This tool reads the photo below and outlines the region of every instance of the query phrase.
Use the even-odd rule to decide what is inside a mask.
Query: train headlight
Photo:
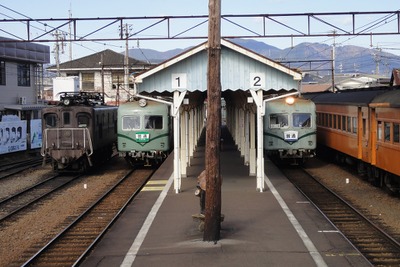
[[[70,99],[64,99],[63,102],[64,105],[66,106],[70,105]]]
[[[139,106],[141,107],[145,107],[147,105],[147,101],[144,99],[140,99],[139,102]]]
[[[292,105],[295,101],[296,100],[292,97],[287,97],[285,100],[286,103],[290,105]]]

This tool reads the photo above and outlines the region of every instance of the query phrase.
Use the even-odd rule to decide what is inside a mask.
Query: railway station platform
[[[85,267],[136,266],[202,266],[339,266],[371,266],[369,263],[281,173],[269,160],[265,161],[266,183],[266,190],[261,193],[256,190],[256,178],[249,176],[249,172],[228,132],[223,131],[224,144],[221,153],[222,195],[222,212],[226,218],[221,224],[221,239],[216,243],[203,241],[203,233],[199,231],[198,222],[193,220],[192,215],[198,213],[200,209],[199,198],[194,195],[197,177],[204,168],[204,139],[200,140],[188,171],[188,177],[182,179],[182,191],[177,195],[172,186],[173,155],[166,160],[135,200],[131,203],[112,227],[104,236],[92,252],[80,265]]]

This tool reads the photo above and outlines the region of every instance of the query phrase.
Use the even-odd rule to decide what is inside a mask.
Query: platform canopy
[[[263,124],[266,98],[273,94],[281,94],[285,93],[298,94],[302,74],[281,64],[233,43],[233,42],[221,39],[221,95],[226,104],[221,110],[221,115],[237,143],[244,158],[244,164],[249,165],[249,175],[256,175],[257,181],[257,188],[261,193],[264,189]],[[204,128],[207,115],[204,108],[207,95],[208,42],[205,42],[144,72],[134,76],[135,95],[157,97],[161,96],[170,98],[166,103],[170,103],[174,125],[174,188],[177,193],[180,191],[181,177],[186,174],[185,168],[190,164],[191,153],[196,145],[200,131]]]
[[[250,90],[279,91],[283,90],[288,91],[295,89],[297,90],[302,77],[300,73],[272,60],[226,40],[221,39],[221,84],[222,92],[229,90],[234,91],[241,90],[245,91]],[[204,92],[207,90],[207,53],[208,43],[205,42],[185,52],[162,63],[155,67],[140,74],[135,77],[138,93],[163,93],[177,91],[184,91],[193,92],[197,91]]]

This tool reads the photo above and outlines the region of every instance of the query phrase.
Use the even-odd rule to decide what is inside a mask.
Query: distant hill
[[[138,49],[134,48],[136,49],[129,49],[128,53],[130,57],[143,61],[152,63],[156,64],[160,63],[177,55],[181,53],[190,48],[182,49],[175,49],[162,52],[156,50],[150,49],[141,49],[143,48]]]
[[[311,68],[313,70],[320,70],[312,72],[321,75],[329,74],[332,47],[326,44],[305,42],[297,45],[292,48],[280,49],[262,42],[249,39],[232,39],[231,41],[239,45],[273,60],[280,62],[292,68],[299,68],[303,71],[307,71]],[[375,73],[378,67],[379,73],[390,77],[391,69],[400,67],[400,56],[385,52],[351,45],[335,46],[335,65],[336,73],[362,73],[371,74]],[[150,49],[129,49],[129,56],[140,60],[157,64],[173,57],[191,48],[189,47],[185,49],[175,49],[162,52]],[[298,62],[299,61],[315,61],[312,63]],[[326,62],[315,62],[317,60],[326,60]]]

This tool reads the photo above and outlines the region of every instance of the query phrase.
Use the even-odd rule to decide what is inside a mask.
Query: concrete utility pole
[[[54,34],[52,35],[54,36],[56,40],[53,51],[55,55],[55,58],[57,70],[57,77],[61,76],[60,75],[60,46],[61,48],[61,53],[64,53],[64,35],[57,30],[56,30]],[[61,41],[61,45],[60,43]]]
[[[335,45],[336,47],[335,38],[336,32],[334,29],[333,33],[334,37],[333,42],[331,55],[332,59],[332,66],[331,64],[332,72],[331,74],[332,78],[332,92],[335,93],[336,93],[335,82]]]
[[[221,186],[220,163],[220,148],[221,126],[221,83],[220,79],[221,35],[221,0],[209,0],[208,53],[208,66],[207,89],[207,117],[206,136],[205,167],[207,176],[206,181],[205,222],[204,226],[203,241],[216,241],[220,240],[221,218]]]
[[[126,24],[125,27],[125,35],[126,39],[125,44],[125,48],[124,67],[124,86],[125,92],[129,92],[129,53],[129,39],[128,41],[129,35],[129,31],[128,24]]]

